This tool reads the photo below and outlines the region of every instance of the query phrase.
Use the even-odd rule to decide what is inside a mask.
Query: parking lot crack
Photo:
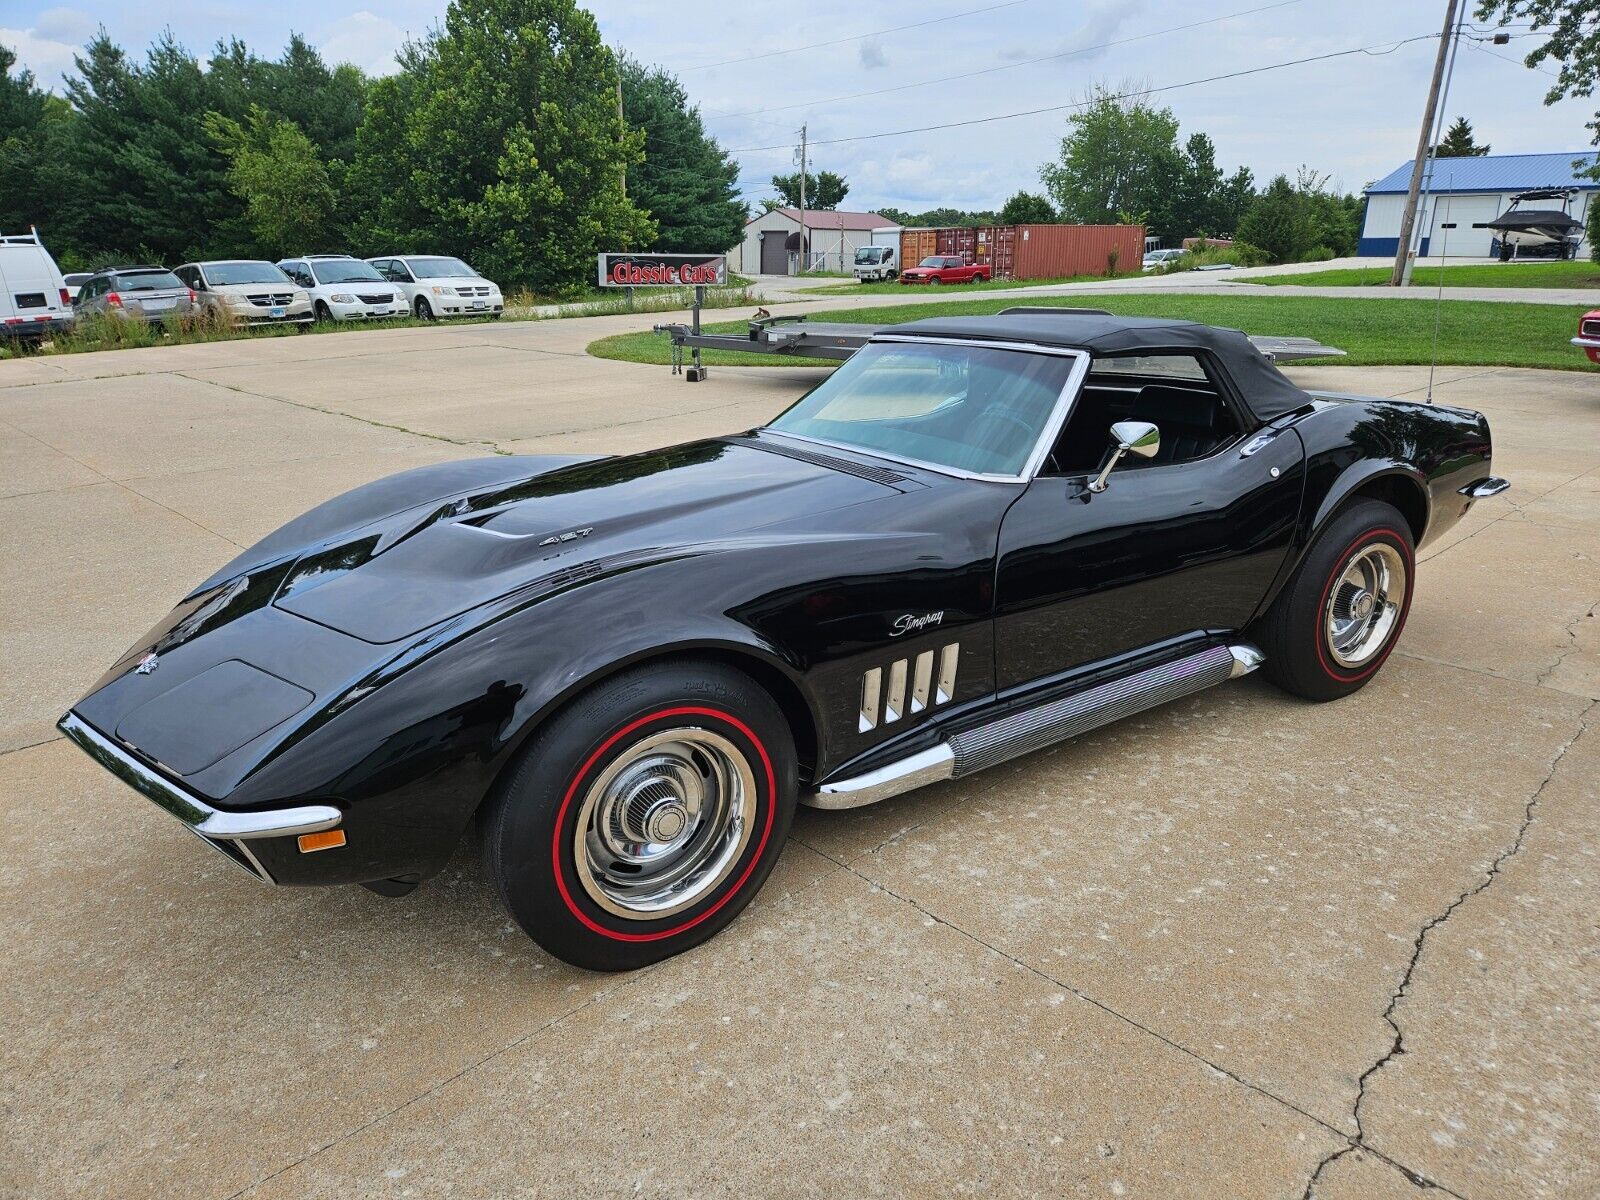
[[[300,409],[351,420],[371,427],[400,432],[408,435],[455,445],[484,447],[492,454],[505,455],[510,454],[491,441],[479,439],[461,439],[414,429],[353,414],[346,411],[288,399],[284,397],[258,392],[236,385],[201,379],[179,372],[172,372],[177,376],[193,382],[201,383],[255,398],[283,404]]]
[[[1588,729],[1588,719],[1600,702],[1592,701],[1579,716],[1576,730],[1556,751],[1543,778],[1526,803],[1513,841],[1493,859],[1476,883],[1456,896],[1442,911],[1427,920],[1416,934],[1410,957],[1382,1015],[1392,1031],[1389,1047],[1358,1079],[1356,1097],[1351,1114],[1356,1130],[1356,1135],[1318,1164],[1306,1185],[1302,1200],[1314,1200],[1317,1184],[1336,1161],[1357,1149],[1372,1154],[1400,1170],[1417,1187],[1434,1189],[1454,1195],[1448,1188],[1376,1151],[1371,1144],[1363,1110],[1371,1081],[1390,1064],[1407,1052],[1403,1028],[1397,1015],[1399,1006],[1410,993],[1415,973],[1432,933],[1449,921],[1463,905],[1492,886],[1508,864],[1521,850],[1536,818],[1540,800],[1569,750]]]
[[[1600,601],[1596,601],[1585,611],[1578,614],[1568,625],[1565,631],[1568,643],[1557,656],[1553,663],[1538,676],[1536,682],[1542,684],[1557,670],[1570,655],[1580,649],[1579,629],[1583,621],[1593,619],[1600,608]]]

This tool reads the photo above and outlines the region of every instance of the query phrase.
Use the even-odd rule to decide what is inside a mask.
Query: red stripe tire
[[[1262,672],[1288,691],[1314,701],[1334,700],[1358,690],[1377,674],[1397,644],[1409,613],[1416,575],[1413,536],[1405,518],[1392,505],[1376,500],[1359,500],[1338,513],[1320,535],[1253,634],[1266,657]]]
[[[698,944],[731,922],[765,882],[787,837],[798,793],[793,736],[779,707],[751,678],[717,663],[677,661],[626,672],[587,692],[540,730],[508,770],[485,809],[483,828],[486,860],[512,916],[542,947],[573,965],[599,970],[633,970]]]

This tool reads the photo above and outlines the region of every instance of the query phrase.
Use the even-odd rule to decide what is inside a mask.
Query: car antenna
[[[1455,223],[1447,221],[1440,224],[1439,228],[1443,231],[1439,257],[1435,318],[1435,325],[1430,363],[1429,379],[1425,403],[1433,404],[1433,390],[1442,318],[1442,305],[1444,281],[1444,270],[1447,251],[1449,231],[1455,227]],[[1450,215],[1452,197],[1449,190],[1453,187],[1453,174],[1447,178],[1447,186],[1445,199],[1445,217]]]

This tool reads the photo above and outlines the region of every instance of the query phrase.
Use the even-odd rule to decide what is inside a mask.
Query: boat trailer
[[[845,361],[877,334],[896,329],[896,324],[809,322],[807,315],[778,316],[760,315],[749,320],[746,333],[710,333],[701,329],[699,309],[694,310],[692,324],[672,323],[654,325],[654,332],[670,337],[672,345],[672,374],[683,374],[689,383],[705,379],[707,370],[700,357],[703,350],[786,356],[804,360]],[[1269,361],[1282,362],[1304,359],[1344,356],[1346,352],[1307,337],[1253,336],[1249,339]],[[1062,306],[1016,306],[1003,309],[999,315],[1112,316],[1104,309]],[[690,351],[691,364],[684,369],[684,350]]]

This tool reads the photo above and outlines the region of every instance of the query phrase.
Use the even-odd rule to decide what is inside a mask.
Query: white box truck
[[[897,227],[872,230],[870,245],[859,247],[856,251],[852,269],[856,281],[863,282],[897,279],[900,268],[898,259],[901,229]]]

